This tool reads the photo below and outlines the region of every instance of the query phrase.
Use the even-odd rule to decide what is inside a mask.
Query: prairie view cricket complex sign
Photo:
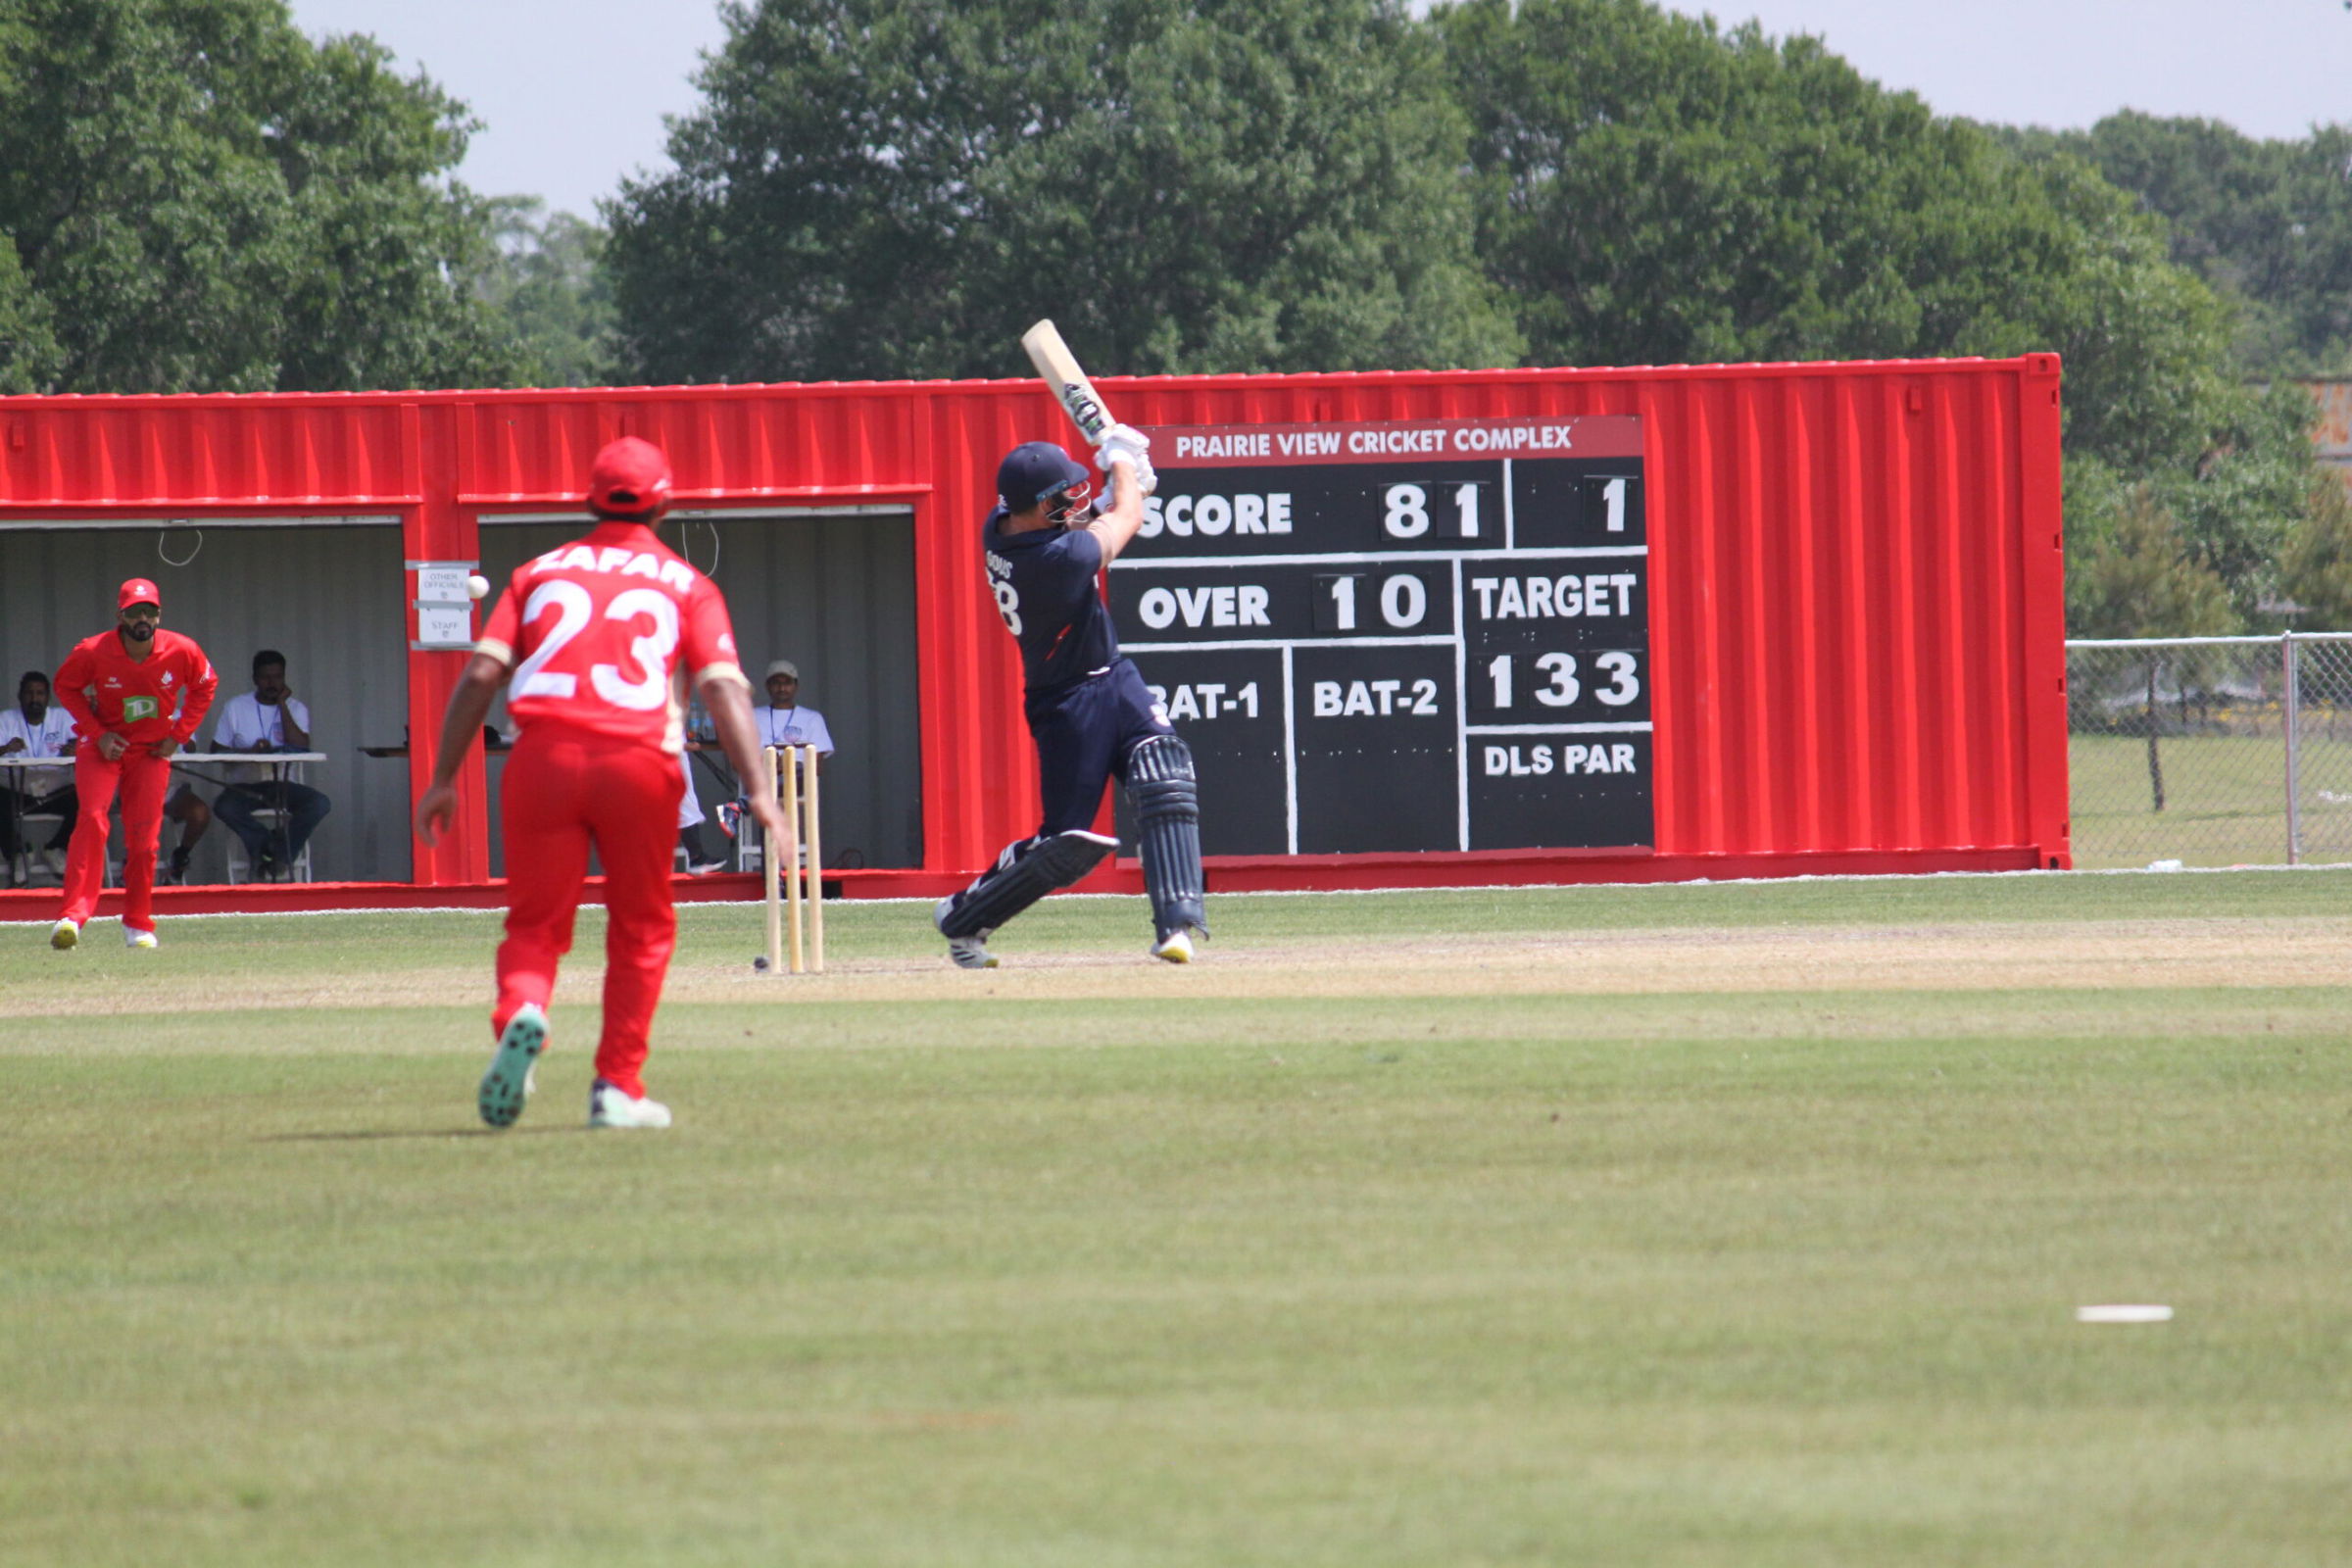
[[[1653,843],[1647,555],[1640,418],[1609,416],[1151,429],[1159,483],[1140,534],[1107,575],[1119,636],[1199,759],[1207,855],[1649,847]]]

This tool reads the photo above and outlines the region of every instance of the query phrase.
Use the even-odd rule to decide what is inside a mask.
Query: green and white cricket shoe
[[[536,1004],[526,1004],[516,1009],[503,1031],[493,1060],[480,1083],[477,1107],[484,1122],[495,1129],[511,1126],[517,1120],[534,1086],[533,1068],[548,1040],[550,1027],[543,1009]]]
[[[68,951],[77,947],[79,936],[79,924],[69,918],[60,918],[51,930],[49,941],[52,948],[59,951]]]
[[[125,925],[122,930],[125,946],[130,949],[148,951],[156,950],[159,946],[157,934],[154,930],[136,928]]]
[[[631,1097],[626,1092],[599,1078],[592,1084],[588,1124],[591,1129],[652,1130],[668,1128],[673,1120],[666,1105],[648,1098]]]

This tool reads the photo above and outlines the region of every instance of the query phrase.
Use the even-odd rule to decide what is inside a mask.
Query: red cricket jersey
[[[51,685],[59,700],[74,716],[78,734],[87,742],[109,729],[122,734],[139,752],[168,737],[183,745],[193,736],[213,702],[219,679],[204,653],[192,638],[159,627],[148,659],[135,662],[124,652],[118,631],[112,629],[78,642],[58,669]]]
[[[474,650],[514,666],[507,704],[520,728],[544,721],[645,742],[674,754],[682,750],[685,672],[696,685],[714,675],[744,679],[725,603],[717,586],[662,543],[650,526],[608,520],[578,539],[516,567]]]

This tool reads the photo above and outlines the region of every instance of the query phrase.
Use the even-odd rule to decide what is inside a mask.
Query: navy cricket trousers
[[[1026,696],[1024,710],[1039,758],[1043,814],[1040,837],[1093,827],[1107,780],[1125,782],[1129,755],[1143,739],[1174,731],[1133,663],[1122,656],[1103,671],[1074,684]]]

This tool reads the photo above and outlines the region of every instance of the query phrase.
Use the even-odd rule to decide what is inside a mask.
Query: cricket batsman
[[[676,940],[670,875],[683,779],[680,766],[687,678],[701,697],[739,778],[759,777],[761,756],[727,608],[717,586],[661,542],[654,527],[669,506],[672,473],[662,450],[627,436],[606,446],[593,461],[587,502],[598,523],[588,534],[518,566],[492,612],[447,709],[431,783],[416,807],[416,833],[430,847],[455,818],[455,777],[501,686],[519,733],[504,769],[502,806],[510,897],[491,1025],[499,1044],[478,1091],[480,1116],[495,1128],[517,1120],[551,1028],[546,1013],[562,956],[568,952],[591,847],[604,864],[609,915],[603,1023],[590,1097],[590,1128],[648,1129],[670,1126],[669,1108],[648,1097],[642,1077],[650,1031]],[[748,808],[786,854],[798,847],[776,800],[755,790]]]
[[[1116,847],[1116,840],[1090,831],[1107,781],[1115,776],[1127,787],[1134,808],[1154,929],[1151,955],[1172,963],[1190,962],[1195,932],[1206,937],[1195,761],[1130,661],[1120,655],[1114,627],[1097,585],[1101,573],[1134,538],[1142,522],[1144,501],[1155,482],[1143,433],[1120,424],[1103,435],[1098,457],[1112,487],[1106,512],[1088,507],[1089,471],[1054,443],[1030,442],[1014,448],[999,466],[997,504],[981,526],[985,565],[998,608],[1020,649],[1025,680],[1024,712],[1039,756],[1043,816],[1038,834],[1005,847],[994,867],[935,908],[934,920],[957,966],[979,969],[998,965],[985,943],[994,930],[1049,893],[1077,883]]]
[[[159,946],[151,905],[171,757],[195,734],[212,703],[219,680],[205,653],[191,638],[161,628],[160,591],[152,580],[133,577],[119,587],[117,627],[77,643],[54,675],[53,692],[74,716],[80,741],[74,752],[77,821],[68,852],[63,909],[49,936],[53,949],[72,950],[95,907],[105,876],[110,812],[120,790],[125,837],[123,939],[130,949],[151,950]]]

